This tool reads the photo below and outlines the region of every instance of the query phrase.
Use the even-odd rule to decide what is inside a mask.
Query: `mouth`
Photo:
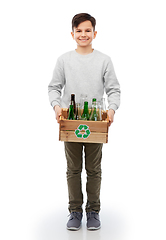
[[[83,42],[90,40],[88,39],[78,39]]]

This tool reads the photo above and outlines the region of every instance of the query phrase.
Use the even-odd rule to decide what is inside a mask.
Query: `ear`
[[[96,32],[95,30],[93,39],[95,39],[97,34],[97,30]]]
[[[75,33],[71,32],[72,37],[74,40],[74,34]]]

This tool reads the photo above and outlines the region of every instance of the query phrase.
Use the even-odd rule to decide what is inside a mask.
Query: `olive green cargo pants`
[[[67,161],[67,181],[68,185],[69,205],[69,211],[71,212],[75,211],[82,212],[83,197],[82,188],[82,183],[81,176],[83,161],[83,149],[84,147],[85,159],[85,167],[87,176],[86,189],[87,195],[86,212],[94,211],[99,212],[100,210],[100,198],[101,176],[101,168],[102,150],[103,144],[97,143],[86,143],[68,142],[64,142],[65,152],[66,157]]]

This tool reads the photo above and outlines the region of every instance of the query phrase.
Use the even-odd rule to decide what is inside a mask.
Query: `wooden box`
[[[67,120],[67,109],[62,109],[62,116],[60,117],[59,132],[59,140],[61,141],[74,142],[78,142],[97,143],[107,143],[108,141],[108,134],[109,124],[108,117],[106,120],[102,121],[94,121],[74,120]]]

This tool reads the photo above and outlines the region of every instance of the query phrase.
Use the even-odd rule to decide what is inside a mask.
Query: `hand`
[[[113,109],[109,109],[107,113],[109,120],[109,126],[113,123],[114,119],[114,117],[115,111]]]
[[[55,112],[55,117],[57,121],[58,124],[60,122],[61,110],[60,106],[56,105],[54,108]]]

